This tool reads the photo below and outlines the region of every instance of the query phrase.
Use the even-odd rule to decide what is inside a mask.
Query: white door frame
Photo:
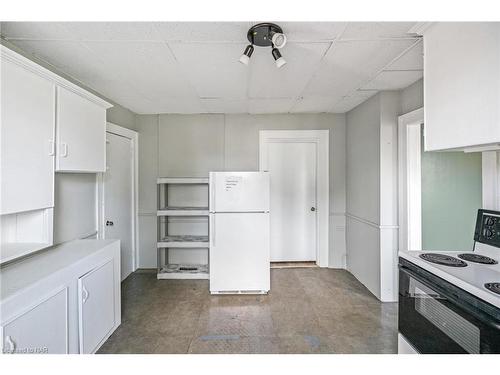
[[[132,166],[133,182],[131,199],[133,200],[132,209],[132,252],[133,256],[132,263],[132,270],[135,271],[139,262],[138,254],[139,246],[138,217],[138,144],[138,134],[137,132],[121,126],[108,122],[106,123],[106,133],[111,133],[130,139],[132,146],[133,157]],[[105,210],[104,187],[104,173],[98,173],[98,207],[97,211],[98,233],[98,238],[105,239]]]
[[[421,211],[421,124],[424,123],[424,110],[423,107],[398,117],[398,178],[399,192],[398,196],[399,238],[399,250],[421,250],[422,244]]]
[[[424,107],[418,109],[398,117],[398,136],[399,206],[398,210],[399,222],[399,250],[422,250],[421,181],[421,125],[424,121]],[[483,208],[494,209],[500,209],[500,151],[482,151],[482,202]],[[424,127],[424,138],[425,136],[425,125]]]
[[[268,170],[268,143],[309,142],[316,144],[316,199],[317,197],[316,234],[317,238],[316,245],[316,264],[321,267],[328,267],[329,247],[329,130],[263,130],[259,132],[259,170],[264,171]]]
[[[500,151],[487,151],[482,153],[482,208],[493,210],[500,210]]]

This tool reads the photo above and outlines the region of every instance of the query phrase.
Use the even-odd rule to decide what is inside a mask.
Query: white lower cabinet
[[[120,244],[118,240],[78,240],[54,247],[44,252],[5,266],[0,269],[0,279],[2,283],[0,290],[0,345],[3,353],[29,353],[84,354],[95,353],[106,340],[121,323],[120,256]]]
[[[52,354],[63,353],[68,353],[68,291],[66,287],[47,298],[39,302],[20,315],[16,317],[2,326],[3,348],[3,353],[32,354],[43,354],[48,353]]]
[[[98,346],[107,336],[115,326],[114,295],[113,281],[114,283],[113,267],[112,260],[86,274],[78,279],[79,324],[79,341],[80,353],[91,353],[95,352]]]

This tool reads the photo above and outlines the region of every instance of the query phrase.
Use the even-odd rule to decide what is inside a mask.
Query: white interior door
[[[128,138],[111,133],[107,133],[107,138],[108,142],[106,147],[108,169],[104,175],[104,221],[105,225],[104,238],[109,239],[121,239],[121,280],[124,280],[134,269],[133,238],[133,166],[133,155],[132,140]]]
[[[271,192],[270,196],[271,238],[271,261],[316,261],[317,222],[316,217],[317,212],[316,201],[316,144],[311,142],[270,142],[268,146],[268,169],[270,173],[270,182]]]

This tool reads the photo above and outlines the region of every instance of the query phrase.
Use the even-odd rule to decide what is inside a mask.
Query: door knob
[[[113,226],[114,225],[113,221],[108,221],[110,220],[106,221],[106,226]]]
[[[316,210],[315,207],[311,207],[311,209],[310,210],[314,212]]]

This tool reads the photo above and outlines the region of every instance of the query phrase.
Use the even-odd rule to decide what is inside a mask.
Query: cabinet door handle
[[[47,141],[49,142],[49,156],[54,156],[55,154],[55,142],[52,140]]]
[[[61,149],[62,147],[61,155],[59,156],[63,157],[67,157],[68,155],[68,147],[67,143],[62,142],[61,145]]]
[[[86,286],[82,286],[82,302],[84,303],[88,300],[89,294],[88,290],[84,287]]]
[[[7,353],[14,353],[15,349],[16,349],[16,345],[11,336],[9,335],[8,337],[7,335],[5,341],[8,346],[8,347],[6,350]]]

